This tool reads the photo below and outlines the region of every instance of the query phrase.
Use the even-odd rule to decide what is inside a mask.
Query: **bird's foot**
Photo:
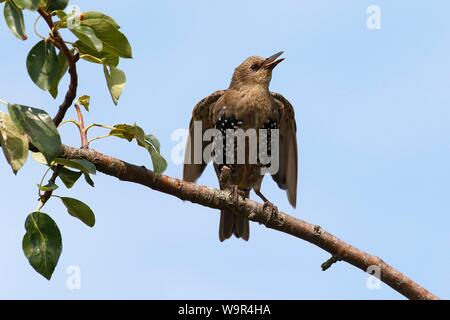
[[[260,190],[255,190],[256,195],[257,195],[264,201],[263,210],[265,211],[269,211],[270,215],[267,220],[265,224],[267,225],[270,221],[275,220],[277,219],[278,213],[278,208],[263,195]]]
[[[270,215],[267,220],[266,223],[267,224],[271,221],[276,219],[278,215],[278,211],[279,213],[277,206],[276,206],[272,203],[271,202],[266,200],[265,202],[264,200],[263,209],[264,211],[268,211],[270,214]]]
[[[246,193],[244,190],[240,190],[237,185],[231,185],[230,190],[231,190],[230,192],[233,202],[236,206],[239,204],[239,197],[241,197],[245,199],[246,195]]]
[[[269,201],[265,201],[263,205],[263,209],[266,210],[270,210],[270,212],[274,214],[278,214],[278,210],[277,206],[276,206],[272,203]]]
[[[221,170],[219,179],[220,183],[221,186],[225,186],[227,187],[231,185],[230,183],[231,175],[231,168],[227,166],[224,165]]]

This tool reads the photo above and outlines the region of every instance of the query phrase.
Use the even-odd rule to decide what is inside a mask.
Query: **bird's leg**
[[[237,205],[239,204],[239,198],[240,196],[244,198],[245,198],[246,194],[247,193],[243,190],[240,190],[237,185],[231,185],[231,194],[233,198],[233,202]]]
[[[271,214],[271,216],[269,220],[275,215],[275,217],[278,213],[278,208],[263,195],[260,190],[255,190],[255,194],[259,196],[264,202],[263,209],[265,210],[269,209]]]
[[[223,189],[227,189],[230,188],[231,182],[230,183],[231,177],[231,168],[229,167],[224,165],[221,169],[220,171],[220,175],[219,180],[220,184]]]
[[[232,185],[230,181],[231,179],[231,168],[227,166],[223,166],[221,169],[220,176],[220,184],[222,189],[228,189],[230,190],[230,194],[232,198],[235,205],[239,205],[239,196],[243,197],[244,198],[246,197],[246,193],[244,190],[240,190],[237,185]]]

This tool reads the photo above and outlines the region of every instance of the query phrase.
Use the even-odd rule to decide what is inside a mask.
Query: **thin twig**
[[[79,58],[78,54],[73,55],[70,51],[60,34],[55,28],[52,18],[51,14],[46,12],[44,9],[40,8],[39,7],[38,12],[43,18],[46,22],[51,31],[50,34],[54,44],[59,50],[63,53],[67,60],[69,68],[68,70],[70,77],[70,82],[68,90],[62,103],[59,107],[59,109],[56,115],[53,120],[57,127],[64,119],[66,113],[72,104],[75,98],[77,93],[78,79],[76,64]]]
[[[91,142],[92,143],[94,141],[110,137],[112,136],[108,134],[106,135],[98,136],[93,138],[88,141],[89,146]]]
[[[70,119],[69,120],[65,120],[60,123],[59,126],[60,127],[68,123],[70,123],[75,124],[78,128],[78,125],[79,127],[78,122],[74,121],[76,120]]]
[[[40,186],[42,186],[46,176],[47,176],[48,173],[51,169],[51,167],[48,167],[41,179],[39,185]],[[41,191],[39,188],[38,193],[40,199],[42,196],[40,191]]]
[[[63,167],[63,165],[58,165],[53,168],[53,173],[51,177],[48,181],[48,184],[54,184],[61,171]],[[40,202],[39,210],[45,205],[52,195],[53,193],[53,191],[45,191],[43,195],[39,198]]]
[[[91,128],[96,127],[102,128],[110,130],[114,130],[116,128],[109,126],[96,123],[92,123],[94,124],[91,124],[86,127],[86,131],[89,131]]]
[[[77,52],[75,55],[71,53],[64,40],[56,29],[52,17],[50,13],[46,12],[43,8],[39,7],[38,12],[45,21],[50,29],[50,39],[53,40],[54,45],[63,53],[66,58],[68,65],[68,70],[70,77],[70,83],[64,99],[58,110],[57,114],[53,119],[56,127],[58,127],[64,119],[67,111],[70,107],[75,99],[77,94],[78,78],[76,64],[79,59],[79,55]],[[53,194],[53,191],[46,191],[40,198],[40,205],[39,210],[43,207]],[[62,165],[57,165],[54,169],[53,175],[49,181],[49,184],[54,183],[63,167]],[[35,25],[36,27],[37,19]]]
[[[332,265],[341,260],[339,256],[335,255],[332,255],[332,257],[326,261],[321,265],[322,271],[325,271],[329,269]]]
[[[86,130],[84,122],[83,114],[82,114],[80,106],[77,104],[75,104],[78,120],[78,126],[80,134],[81,142],[81,148],[86,149],[88,149],[89,145],[89,142],[88,142]]]

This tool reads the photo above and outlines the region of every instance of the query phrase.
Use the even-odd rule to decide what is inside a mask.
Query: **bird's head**
[[[237,67],[234,72],[231,83],[230,87],[240,87],[250,85],[262,85],[268,88],[272,77],[272,70],[285,58],[278,59],[284,52],[279,52],[267,58],[256,56],[252,56],[248,58]]]

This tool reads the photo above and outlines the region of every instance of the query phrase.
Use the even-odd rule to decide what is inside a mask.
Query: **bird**
[[[247,154],[243,162],[239,163],[223,160],[228,148],[233,148],[230,154],[236,155],[236,144],[230,145],[223,135],[219,144],[216,136],[207,139],[203,138],[207,130],[217,130],[222,134],[230,132],[235,133],[239,130],[255,130],[268,129],[267,139],[263,140],[258,136],[258,143],[267,143],[267,153],[271,152],[271,139],[270,130],[278,130],[278,171],[270,174],[281,190],[286,190],[288,201],[295,209],[297,200],[297,175],[298,168],[297,139],[296,135],[297,129],[295,118],[294,109],[290,102],[280,94],[269,90],[273,69],[285,59],[280,57],[283,51],[266,58],[258,56],[251,56],[246,59],[235,69],[228,90],[219,90],[204,98],[194,106],[189,127],[189,135],[187,140],[183,171],[183,180],[190,182],[196,182],[203,172],[208,163],[212,160],[221,190],[229,189],[237,204],[240,197],[248,198],[252,189],[264,202],[264,207],[272,209],[276,213],[277,209],[261,192],[261,184],[265,175],[260,169],[265,166],[259,159],[251,163]],[[237,210],[221,210],[219,230],[219,240],[222,242],[233,235],[246,241],[250,239],[249,219]],[[202,155],[208,145],[213,145],[213,151],[210,157]],[[247,137],[245,149],[247,153],[251,147]],[[201,130],[196,129],[196,123],[201,125]],[[222,155],[222,161],[218,161],[218,155]]]

